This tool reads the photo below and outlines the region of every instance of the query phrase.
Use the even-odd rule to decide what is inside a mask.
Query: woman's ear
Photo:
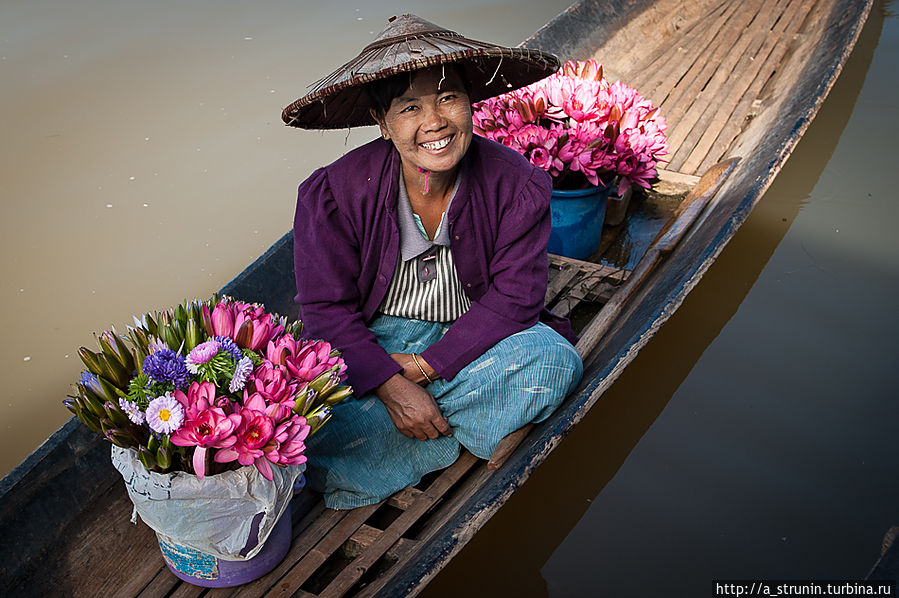
[[[378,113],[371,107],[369,110],[371,116],[377,123],[381,131],[381,135],[385,140],[389,140],[389,133],[386,127],[385,123],[382,118],[380,118]]]

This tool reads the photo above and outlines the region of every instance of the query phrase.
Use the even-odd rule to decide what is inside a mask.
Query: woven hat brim
[[[423,36],[405,40],[406,48],[400,49],[400,44],[372,44],[356,58],[325,78],[314,84],[311,92],[284,108],[281,119],[288,125],[308,129],[336,129],[377,124],[369,113],[370,105],[363,88],[365,84],[397,74],[452,63],[463,65],[463,75],[470,85],[470,100],[475,102],[528,85],[557,71],[560,65],[558,58],[551,54],[527,48],[507,48],[464,38],[457,34],[451,37]],[[383,65],[393,63],[390,67],[374,69],[366,65]],[[400,53],[411,56],[407,59],[400,59]]]

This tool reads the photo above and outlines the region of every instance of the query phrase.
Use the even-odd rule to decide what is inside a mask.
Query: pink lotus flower
[[[196,414],[212,405],[216,403],[216,388],[214,384],[208,381],[200,382],[195,381],[189,386],[187,394],[180,390],[176,390],[173,394],[176,399],[181,403],[188,418],[194,418]]]
[[[271,440],[274,433],[274,423],[271,417],[265,413],[266,404],[260,395],[253,395],[238,412],[242,421],[235,432],[236,441],[232,446],[219,450],[215,455],[214,460],[219,463],[227,463],[236,460],[243,466],[254,465],[261,474],[268,480],[272,480],[272,472],[268,461],[262,448]]]
[[[233,339],[239,347],[259,352],[272,339],[283,333],[283,327],[275,322],[271,316],[262,307],[235,301],[220,301],[211,312],[207,306],[203,305],[203,322],[207,332],[211,336],[227,336]]]
[[[260,394],[267,403],[284,403],[293,402],[298,388],[298,383],[290,378],[286,372],[268,360],[256,368],[247,382],[245,393],[245,398],[249,391]]]
[[[234,326],[234,317],[233,310],[222,301],[214,307],[211,313],[207,305],[203,304],[203,319],[205,327],[209,336],[227,336],[233,338]]]
[[[331,355],[332,351],[330,343],[318,340],[316,341],[305,341],[297,354],[286,356],[284,364],[292,377],[301,382],[310,382],[319,375],[332,368],[344,379],[346,366],[342,358]]]
[[[222,409],[215,407],[209,407],[198,412],[195,418],[187,420],[180,430],[171,436],[172,443],[181,446],[195,446],[192,462],[195,474],[201,479],[205,476],[205,461],[208,448],[227,448],[236,443],[237,437],[233,434],[241,422],[241,416],[236,414],[226,416]]]
[[[602,66],[595,61],[566,62],[558,73],[524,88],[474,104],[473,119],[475,133],[515,149],[533,164],[549,172],[557,189],[572,189],[607,184],[616,176],[620,178],[619,189],[635,184],[646,187],[656,175],[656,166],[661,156],[667,154],[666,123],[652,103],[621,82],[610,84],[603,76]]]
[[[214,406],[220,401],[215,397],[216,387],[210,382],[193,382],[186,393],[176,389],[174,396],[183,407],[185,415],[185,421],[181,428],[171,436],[171,441],[178,446],[195,446],[192,462],[196,475],[200,478],[204,477],[207,448],[226,448],[231,446],[238,440],[233,434],[242,421],[239,414],[226,414],[222,407]],[[226,397],[219,397],[224,399],[226,403],[230,403]]]
[[[300,464],[306,461],[304,441],[311,429],[304,417],[294,415],[291,419],[281,424],[276,428],[272,438],[264,450],[267,459],[271,462],[278,465],[293,465]]]

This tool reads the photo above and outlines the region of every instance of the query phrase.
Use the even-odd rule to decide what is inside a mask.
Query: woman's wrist
[[[421,357],[421,356],[415,353],[412,353],[411,356],[414,363],[422,376],[427,382],[429,384],[435,380],[429,374],[425,367],[426,363]],[[430,366],[426,366],[430,369]]]

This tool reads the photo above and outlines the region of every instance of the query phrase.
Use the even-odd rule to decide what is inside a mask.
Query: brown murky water
[[[0,238],[3,271],[0,360],[4,382],[0,407],[0,474],[5,474],[70,417],[60,403],[81,370],[76,351],[83,344],[94,348],[93,332],[130,323],[132,315],[170,306],[186,298],[205,298],[230,280],[292,226],[296,185],[314,169],[377,134],[374,128],[326,134],[291,130],[280,122],[280,109],[304,93],[306,86],[338,66],[381,30],[389,16],[409,11],[408,3],[329,2],[325,12],[315,2],[277,1],[198,0],[190,2],[7,0],[0,4],[0,110],[3,134],[0,156],[4,208]],[[568,0],[536,1],[436,2],[416,2],[417,14],[472,37],[514,45],[569,5]]]
[[[814,124],[765,198],[685,304],[548,461],[423,593],[427,596],[581,596],[710,595],[715,578],[862,578],[877,556],[882,534],[899,520],[899,444],[895,430],[899,407],[891,373],[897,370],[899,248],[893,228],[899,212],[889,180],[895,158],[899,25],[891,2],[880,1],[850,62]],[[3,314],[0,474],[7,472],[69,417],[60,402],[81,368],[75,350],[105,326],[128,324],[132,314],[211,294],[290,228],[296,184],[312,170],[375,134],[373,130],[324,134],[288,130],[279,123],[280,109],[380,30],[386,17],[410,9],[402,3],[330,2],[326,15],[307,2],[214,0],[182,2],[7,0],[0,5],[0,93],[2,198]],[[415,5],[417,14],[475,37],[513,45],[565,7],[568,2],[425,2]]]

